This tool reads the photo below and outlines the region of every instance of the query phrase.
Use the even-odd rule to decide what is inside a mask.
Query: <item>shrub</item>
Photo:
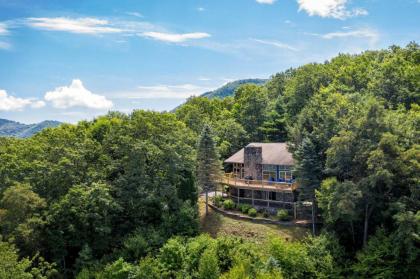
[[[118,260],[112,263],[107,265],[104,270],[100,275],[99,277],[101,278],[108,279],[121,279],[128,278],[129,275],[133,267],[132,265],[126,262],[121,258],[118,259]]]
[[[217,254],[215,249],[211,247],[210,247],[205,250],[200,259],[199,263],[198,274],[198,278],[201,279],[215,279],[219,278],[220,272]]]
[[[232,209],[236,206],[235,205],[233,201],[229,199],[228,199],[224,201],[223,204],[224,209],[228,209],[226,210]]]
[[[240,209],[242,213],[247,214],[249,210],[250,208],[251,210],[251,206],[247,204],[244,204],[240,206]]]
[[[283,209],[281,209],[277,211],[277,218],[282,221],[288,221],[292,218],[289,215],[288,211]]]
[[[270,215],[268,211],[266,210],[265,209],[262,213],[264,218],[268,218]]]
[[[213,200],[215,206],[217,207],[221,207],[223,204],[223,197],[221,196],[215,196],[214,198],[214,202]]]
[[[257,210],[254,208],[250,208],[248,211],[248,215],[252,217],[255,217],[257,214]]]

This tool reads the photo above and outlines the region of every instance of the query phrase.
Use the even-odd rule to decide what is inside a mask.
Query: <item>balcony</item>
[[[248,189],[260,190],[273,191],[291,191],[295,190],[297,186],[296,182],[292,181],[288,182],[282,182],[263,180],[251,180],[238,178],[235,174],[231,173],[225,173],[221,178],[221,183],[231,186],[243,188]]]

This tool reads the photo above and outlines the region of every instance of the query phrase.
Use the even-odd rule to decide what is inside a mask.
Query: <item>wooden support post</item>
[[[293,203],[294,207],[294,218],[296,221],[297,217],[297,206],[296,202]]]
[[[252,206],[254,206],[254,190],[250,190],[252,191],[251,200],[252,198]]]
[[[235,188],[237,189],[237,202],[239,205],[239,188]]]

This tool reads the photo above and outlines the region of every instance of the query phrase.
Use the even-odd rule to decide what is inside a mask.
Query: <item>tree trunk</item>
[[[312,230],[314,237],[316,232],[315,230],[316,228],[315,221],[315,201],[313,198],[312,205]]]
[[[206,215],[208,215],[208,191],[207,189],[205,193],[206,199]]]
[[[369,206],[367,203],[365,206],[365,211],[364,226],[363,241],[363,245],[365,248],[367,243],[368,227],[369,211]]]
[[[354,249],[355,245],[355,237],[354,224],[352,220],[350,223],[352,235],[353,247]]]

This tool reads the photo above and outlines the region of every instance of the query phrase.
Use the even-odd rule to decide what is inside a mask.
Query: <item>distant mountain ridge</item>
[[[30,137],[35,134],[46,128],[59,126],[62,122],[56,121],[48,120],[33,124],[25,124],[5,119],[0,119],[0,136],[25,138]]]
[[[261,85],[265,84],[268,80],[269,79],[262,79],[255,78],[251,79],[246,79],[238,80],[231,82],[230,82],[219,88],[215,90],[204,93],[201,96],[209,98],[224,98],[229,96],[233,96],[234,93],[236,89],[240,86],[244,84],[250,83],[252,84]]]

